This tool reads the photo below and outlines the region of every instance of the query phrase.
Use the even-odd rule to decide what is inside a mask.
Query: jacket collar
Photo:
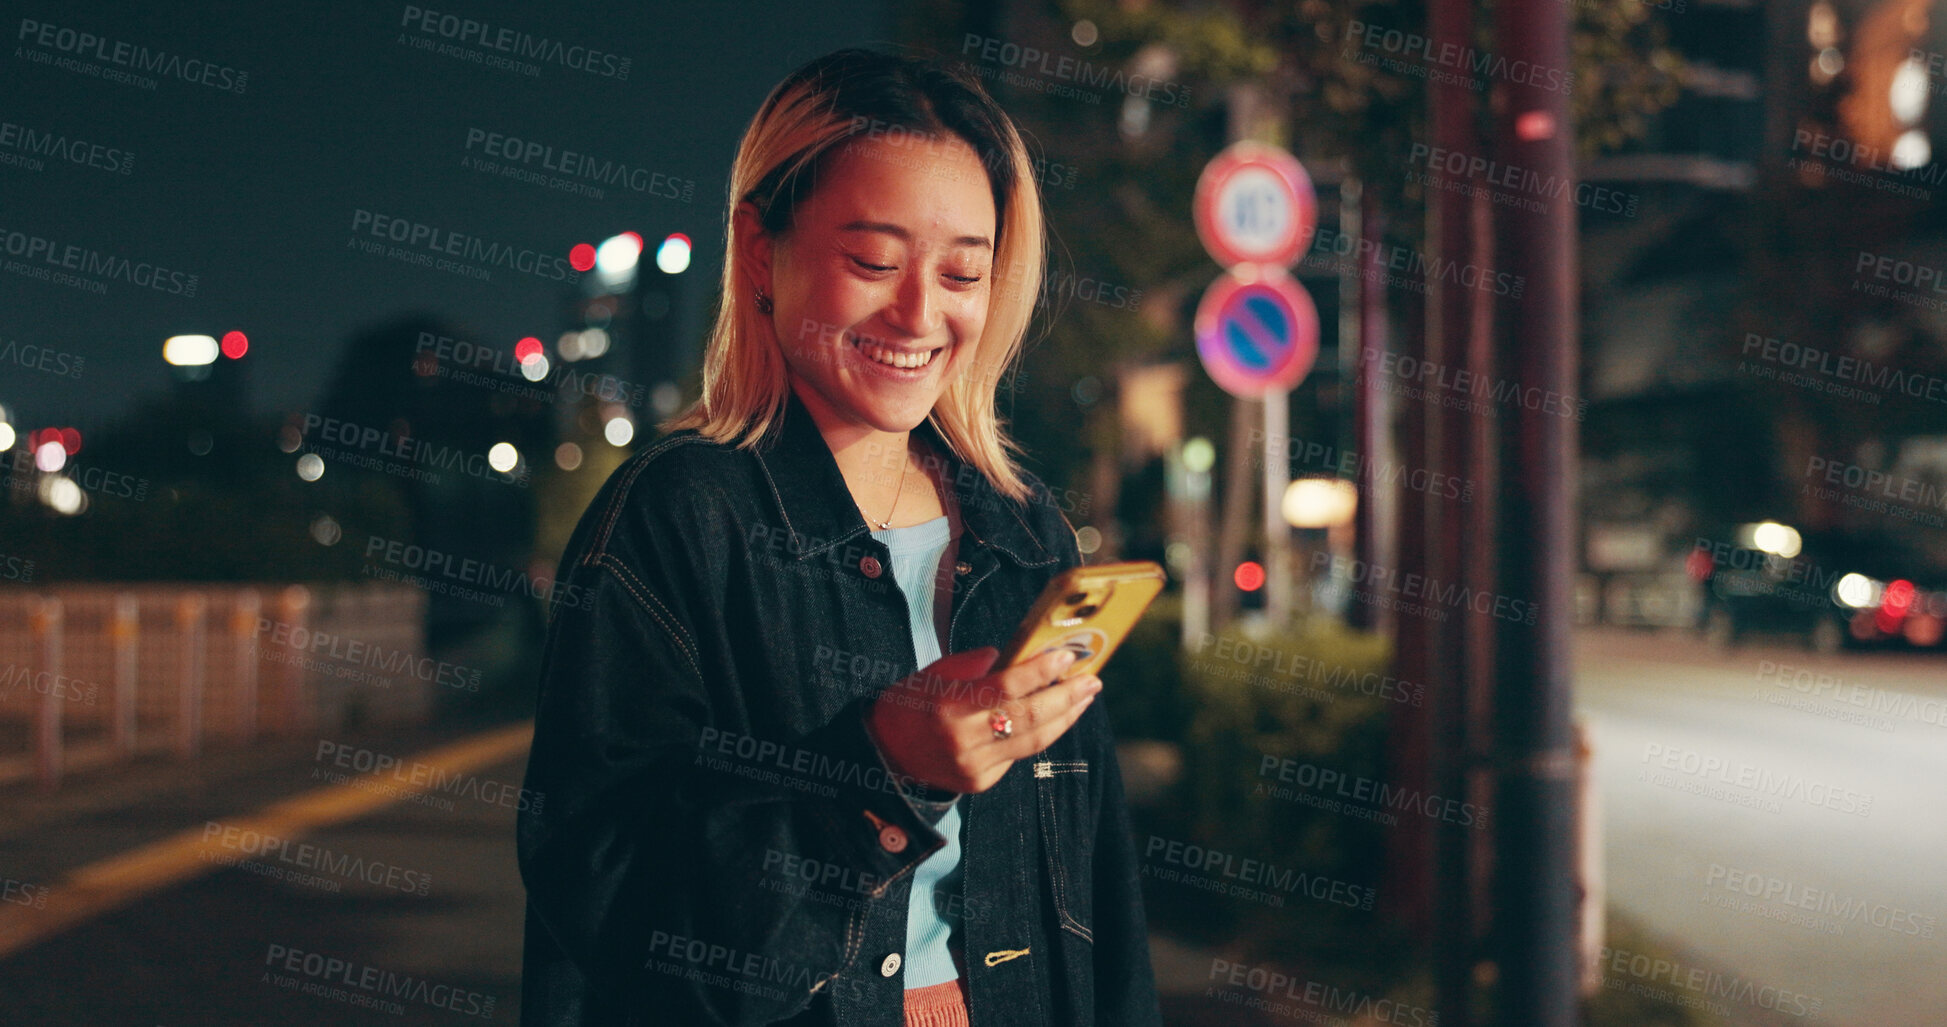
[[[782,423],[754,448],[786,529],[792,534],[800,561],[871,531],[859,511],[833,455],[812,416],[794,390],[788,388]],[[976,544],[1001,551],[1022,566],[1044,566],[1058,559],[1032,532],[1021,515],[1020,505],[999,493],[985,475],[955,456],[929,418],[914,429],[946,458],[945,476],[954,487],[963,531]]]

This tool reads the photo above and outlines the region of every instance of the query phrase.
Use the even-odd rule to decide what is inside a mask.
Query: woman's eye
[[[853,258],[854,263],[866,270],[876,273],[884,273],[896,270],[896,265],[886,265],[874,264],[869,261],[855,257]]]
[[[947,277],[952,280],[967,285],[971,285],[978,284],[982,279],[981,275],[975,274],[973,275],[948,275]]]

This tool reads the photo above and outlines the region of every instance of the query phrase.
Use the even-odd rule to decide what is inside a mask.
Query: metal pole
[[[207,660],[207,598],[202,593],[190,592],[177,599],[176,618],[179,639],[178,680],[179,684],[175,750],[179,758],[191,758],[201,750],[204,695]]]
[[[1283,517],[1282,500],[1290,481],[1289,448],[1285,443],[1289,437],[1288,390],[1270,389],[1263,396],[1265,450],[1264,455],[1264,559],[1266,574],[1266,612],[1268,625],[1274,631],[1285,631],[1290,625],[1293,567],[1290,559],[1290,527]]]
[[[58,787],[65,768],[63,711],[60,684],[64,671],[63,650],[64,607],[61,598],[50,596],[41,599],[31,618],[32,629],[38,643],[40,672],[49,683],[47,688],[39,690],[35,718],[34,742],[37,780],[42,788],[51,790]]]
[[[1354,430],[1352,445],[1358,455],[1357,470],[1359,501],[1355,514],[1354,565],[1393,567],[1397,502],[1393,492],[1379,487],[1381,462],[1389,456],[1390,395],[1381,387],[1382,364],[1388,333],[1383,283],[1386,275],[1385,260],[1377,245],[1366,246],[1364,241],[1384,238],[1384,225],[1376,199],[1348,175],[1340,207],[1356,224],[1357,257],[1356,340],[1351,360],[1357,372],[1353,380]],[[1392,609],[1354,602],[1347,606],[1349,625],[1390,636],[1397,619]]]
[[[1455,823],[1433,823],[1432,937],[1434,974],[1442,1023],[1450,1027],[1473,1027],[1473,973],[1477,932],[1472,906],[1478,830]],[[1441,671],[1426,681],[1431,739],[1431,784],[1436,794],[1468,801],[1470,756],[1470,685],[1469,636],[1475,631],[1471,609],[1463,609],[1430,631],[1431,666]],[[1464,500],[1428,499],[1428,576],[1479,590],[1464,570],[1468,547],[1488,549],[1494,544],[1492,525],[1479,522],[1473,503],[1485,497],[1462,491]],[[1481,290],[1465,288],[1441,275],[1428,275],[1425,352],[1429,365],[1442,369],[1466,366],[1475,309],[1488,306]],[[1481,150],[1473,93],[1461,79],[1443,76],[1429,83],[1429,122],[1433,146],[1472,157]],[[1475,260],[1477,234],[1470,231],[1470,210],[1465,194],[1437,187],[1427,189],[1427,239],[1433,262],[1485,266]],[[1470,482],[1470,440],[1481,431],[1484,417],[1456,402],[1443,402],[1427,415],[1427,456],[1430,467]],[[1474,14],[1469,0],[1431,0],[1428,34],[1436,49],[1448,44],[1464,51],[1473,39]],[[1433,168],[1436,183],[1448,179],[1443,168]]]
[[[1570,712],[1573,563],[1576,541],[1573,499],[1577,438],[1574,421],[1518,403],[1502,411],[1501,463],[1507,472],[1500,493],[1500,588],[1534,607],[1537,622],[1498,621],[1496,715],[1500,818],[1496,860],[1499,1002],[1505,1024],[1556,1027],[1577,1022],[1574,869],[1574,754]],[[1576,271],[1574,181],[1568,96],[1539,86],[1547,75],[1500,83],[1494,133],[1495,189],[1526,189],[1527,204],[1500,204],[1497,255],[1499,270],[1526,277],[1525,295],[1504,305],[1501,372],[1524,386],[1573,395],[1576,385],[1575,321]],[[1494,38],[1504,58],[1542,68],[1567,69],[1570,7],[1555,0],[1507,0],[1495,8]]]
[[[113,740],[117,760],[128,760],[134,757],[137,745],[137,686],[139,663],[140,604],[136,596],[129,593],[116,593],[110,629],[113,665]]]

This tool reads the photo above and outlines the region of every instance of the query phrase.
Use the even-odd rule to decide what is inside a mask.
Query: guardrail
[[[244,746],[262,737],[341,728],[360,722],[419,723],[431,715],[436,684],[423,673],[425,593],[404,586],[200,585],[86,585],[0,590],[0,784],[31,778],[52,789],[71,771],[162,753],[189,760],[211,746]]]

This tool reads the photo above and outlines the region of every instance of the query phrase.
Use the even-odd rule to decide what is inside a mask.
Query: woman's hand
[[[962,793],[982,792],[996,784],[1015,760],[1038,753],[1051,745],[1077,721],[1103,685],[1093,674],[1056,682],[1057,677],[1075,661],[1073,652],[1058,650],[989,675],[999,651],[991,646],[949,655],[887,688],[867,711],[866,726],[893,771],[940,789]],[[1012,737],[997,740],[990,722],[997,707],[1012,719]]]

